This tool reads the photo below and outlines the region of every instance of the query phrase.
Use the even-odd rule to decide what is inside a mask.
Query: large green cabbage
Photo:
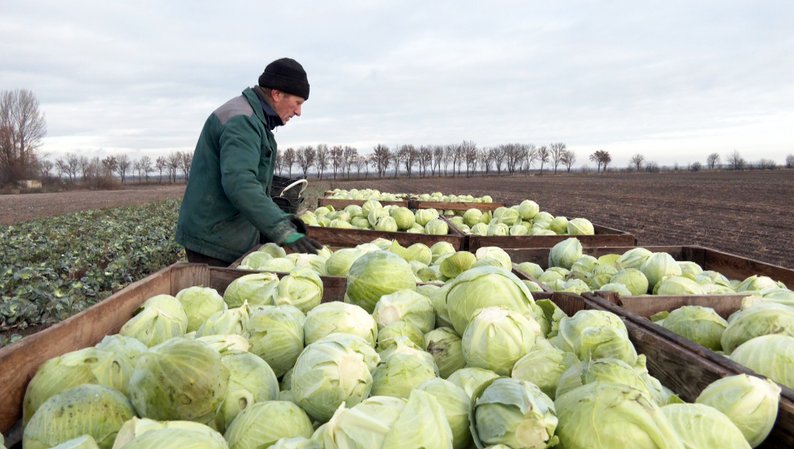
[[[278,284],[277,291],[277,295],[274,302],[278,305],[290,305],[296,307],[305,313],[320,304],[322,300],[324,291],[322,279],[316,272],[306,268],[303,268],[294,270],[282,278]]]
[[[222,297],[215,289],[207,287],[195,286],[184,289],[177,293],[176,298],[182,305],[185,313],[188,319],[187,332],[192,332],[197,330],[212,314],[225,310],[227,306]]]
[[[256,403],[277,399],[279,391],[278,379],[268,364],[261,358],[251,353],[243,352],[222,356],[222,362],[230,374],[229,381],[221,411],[218,415],[216,423],[220,429],[225,428],[242,411]]]
[[[435,362],[439,369],[439,373],[442,378],[446,378],[455,371],[464,367],[466,363],[463,356],[461,339],[450,327],[440,327],[429,332],[424,335],[424,349],[433,356]]]
[[[695,306],[684,306],[670,312],[662,321],[656,322],[672,332],[710,349],[717,351],[722,349],[721,342],[721,338],[728,324],[726,320],[719,315],[711,307]]]
[[[404,289],[416,289],[416,280],[409,263],[399,256],[393,253],[385,251],[372,251],[360,257],[354,262],[349,271],[345,296],[345,301],[360,306],[370,313],[374,310],[375,305],[382,296]]]
[[[712,383],[705,388],[696,399],[697,403],[710,406],[726,415],[739,429],[752,447],[758,446],[767,436],[774,425],[777,415],[781,388],[774,382],[743,374],[722,378]]]
[[[274,273],[267,273],[264,272],[248,274],[240,277],[232,281],[227,287],[223,295],[224,301],[231,307],[240,307],[246,302],[252,305],[270,305],[274,304],[274,299],[276,295],[279,282],[278,276]]]
[[[472,397],[482,385],[493,379],[500,377],[497,373],[483,368],[469,367],[465,367],[452,373],[447,379],[449,381],[463,389],[466,394],[470,397]]]
[[[92,384],[85,384],[62,392],[47,399],[37,410],[25,427],[23,435],[23,446],[27,449],[47,449],[82,435],[91,435],[101,449],[110,449],[117,434],[124,422],[133,417],[135,413],[127,398],[120,392],[104,386]]]
[[[518,360],[514,365],[511,373],[511,377],[531,382],[539,387],[550,398],[555,399],[556,389],[562,375],[570,366],[578,362],[576,356],[569,352],[565,352],[549,344],[547,340],[538,339],[537,343],[530,349],[526,355]]]
[[[497,378],[489,383],[472,398],[471,421],[472,434],[479,447],[501,444],[516,448],[544,448],[556,445],[558,438],[554,436],[558,423],[553,401],[535,385],[529,382],[512,378]]]
[[[289,305],[279,306],[261,306],[252,312],[246,327],[250,336],[251,345],[251,352],[263,358],[279,378],[294,365],[297,358],[304,348],[304,329],[305,315],[296,307]]]
[[[661,410],[679,436],[687,448],[750,449],[750,446],[741,432],[726,415],[711,407],[700,404],[672,404],[661,407]]]
[[[772,334],[753,338],[745,342],[734,350],[730,355],[731,359],[787,387],[794,389],[794,337],[786,335]]]
[[[537,338],[542,336],[541,326],[533,319],[511,310],[499,307],[485,307],[476,312],[467,326],[462,337],[463,356],[469,366],[488,369],[502,375],[509,375],[516,361],[525,355],[534,345]]]
[[[652,253],[643,263],[640,269],[646,277],[648,281],[651,290],[661,281],[666,277],[671,276],[679,276],[682,274],[680,266],[672,256],[667,253],[660,252],[658,253]]]
[[[647,395],[644,391],[620,384],[600,382],[593,382],[574,389],[556,399],[555,404],[559,424],[557,430],[561,445],[566,448],[612,449],[627,447],[634,449],[685,449],[684,445],[673,427],[658,407]]]
[[[424,391],[430,393],[439,403],[443,408],[452,433],[452,437],[453,449],[463,449],[469,447],[472,441],[469,418],[470,406],[470,399],[463,389],[449,381],[439,378],[433,378],[419,385],[418,390]]]
[[[219,353],[200,341],[183,338],[175,338],[154,347],[148,352],[141,355],[131,377],[129,388],[129,397],[139,416],[160,420],[189,420],[205,423],[212,422],[224,399],[228,384],[229,372],[223,364]]]
[[[380,328],[382,328],[396,321],[406,321],[414,325],[423,333],[427,333],[435,327],[435,312],[429,298],[417,292],[413,289],[406,289],[397,291],[393,293],[382,296],[375,305],[372,315]]]
[[[726,353],[730,353],[737,347],[747,341],[759,336],[775,334],[785,335],[794,337],[794,309],[780,304],[770,303],[760,303],[735,313],[729,317],[728,325],[721,337],[722,348]]]
[[[583,254],[582,246],[579,240],[575,238],[568,238],[554,245],[550,250],[548,263],[549,267],[562,267],[570,270],[572,266]]]
[[[304,328],[305,345],[308,345],[333,333],[346,333],[358,336],[364,339],[374,347],[377,340],[378,330],[377,323],[369,313],[359,306],[337,301],[333,301],[318,305],[307,313]]]
[[[156,345],[174,337],[182,336],[187,332],[188,318],[180,302],[174,297],[170,295],[157,295],[149,299],[144,303],[135,316],[125,323],[119,332],[122,335],[136,338],[150,347]]]
[[[399,339],[396,346],[382,353],[382,360],[372,373],[373,381],[371,395],[376,396],[383,395],[407,398],[415,388],[427,380],[438,377],[439,373],[433,357],[425,351],[404,344]]]
[[[230,425],[224,435],[229,444],[229,449],[253,449],[268,448],[282,438],[301,437],[307,438],[311,437],[313,430],[310,419],[303,410],[292,402],[282,401],[267,401],[257,403],[243,410],[240,414]]]

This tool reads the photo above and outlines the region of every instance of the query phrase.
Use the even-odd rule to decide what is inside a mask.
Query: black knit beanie
[[[307,101],[309,97],[310,87],[305,70],[298,62],[290,58],[282,58],[269,63],[258,80],[259,86],[274,89],[298,96]]]

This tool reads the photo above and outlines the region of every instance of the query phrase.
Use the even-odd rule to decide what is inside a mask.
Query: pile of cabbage
[[[205,287],[191,287],[176,294],[150,297],[118,334],[105,337],[99,344],[51,359],[41,366],[27,388],[24,404],[24,448],[277,448],[448,448],[491,447],[530,448],[682,448],[699,447],[744,448],[758,446],[772,429],[777,413],[780,389],[775,383],[750,376],[731,376],[709,385],[694,403],[683,403],[647,371],[644,356],[637,353],[620,318],[606,311],[583,310],[569,317],[548,300],[535,301],[526,284],[499,263],[473,263],[437,285],[419,285],[409,260],[395,252],[376,249],[357,257],[348,269],[344,301],[320,303],[312,274],[293,286],[268,273],[251,273],[232,282],[222,294]],[[498,260],[483,254],[479,260]]]
[[[388,205],[384,206],[377,200],[367,200],[361,206],[355,205],[349,205],[341,210],[335,210],[333,206],[321,206],[312,211],[306,211],[298,217],[308,226],[314,226],[347,229],[356,229],[373,230],[389,232],[403,232],[436,235],[447,235],[449,231],[448,223],[442,219],[438,210],[434,209],[420,209],[415,212],[408,208],[403,206]]]
[[[336,199],[361,200],[365,201],[370,199],[382,201],[399,201],[411,198],[421,201],[436,202],[458,202],[481,203],[492,203],[494,199],[489,195],[485,195],[477,197],[469,194],[444,194],[439,192],[416,194],[380,192],[378,189],[352,189],[348,190],[336,188],[331,191],[330,195],[326,195],[327,198]]]
[[[509,207],[499,207],[492,211],[482,211],[473,207],[461,214],[448,219],[461,233],[482,236],[519,236],[590,235],[594,235],[594,226],[590,221],[584,218],[577,218],[569,219],[563,216],[555,217],[547,211],[540,211],[539,205],[535,202],[530,200],[524,200],[520,204]]]
[[[794,304],[794,294],[782,283],[765,276],[754,275],[742,280],[731,280],[718,272],[704,269],[695,262],[687,261],[676,261],[670,254],[663,252],[654,252],[642,247],[633,248],[621,254],[608,254],[598,257],[585,254],[581,242],[573,236],[553,246],[549,252],[547,270],[535,263],[523,262],[517,268],[552,291],[578,293],[597,291],[612,291],[624,296],[655,295],[671,296],[694,295],[751,294],[762,298],[762,300]]]

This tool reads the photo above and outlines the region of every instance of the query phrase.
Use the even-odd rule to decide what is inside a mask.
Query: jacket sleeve
[[[272,200],[265,190],[265,186],[258,179],[261,154],[260,150],[263,137],[249,117],[239,116],[228,121],[220,137],[220,159],[221,181],[225,194],[241,214],[272,241],[280,244],[295,231],[288,217]]]

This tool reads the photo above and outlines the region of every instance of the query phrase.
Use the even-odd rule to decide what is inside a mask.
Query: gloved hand
[[[323,245],[302,233],[294,233],[287,238],[283,244],[284,247],[288,248],[291,252],[300,253],[317,254]]]
[[[290,221],[295,228],[296,228],[297,232],[304,234],[308,234],[308,230],[306,224],[299,218],[294,215],[290,215]]]

